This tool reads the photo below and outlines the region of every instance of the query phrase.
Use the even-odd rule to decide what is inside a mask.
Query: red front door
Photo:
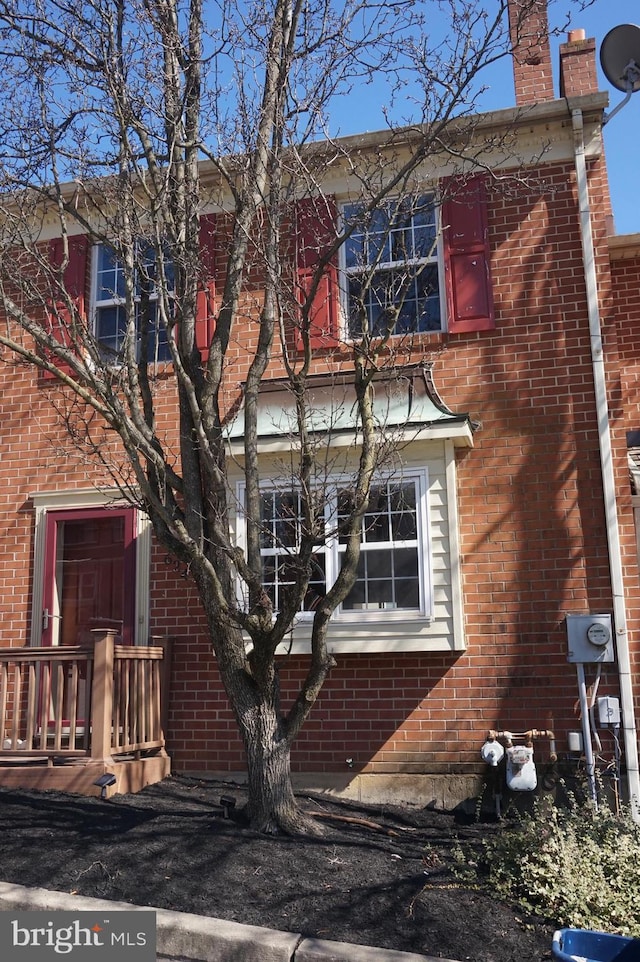
[[[42,645],[76,645],[92,628],[115,627],[125,644],[133,644],[135,611],[135,509],[94,508],[48,512],[46,521],[42,635]]]

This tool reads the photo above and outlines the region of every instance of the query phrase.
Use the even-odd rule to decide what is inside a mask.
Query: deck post
[[[162,731],[163,747],[163,751],[166,751],[166,735],[168,727],[168,710],[171,670],[172,644],[172,638],[163,636],[159,637],[153,636],[151,640],[154,646],[162,647],[164,654],[161,665],[160,684],[160,723]]]
[[[115,764],[111,754],[112,750],[114,651],[116,629],[100,628],[91,630],[94,646],[94,656],[91,707],[91,763]]]

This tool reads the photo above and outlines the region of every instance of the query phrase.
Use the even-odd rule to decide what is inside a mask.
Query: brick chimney
[[[517,106],[533,105],[541,101],[554,100],[554,92],[548,29],[547,0],[508,0],[509,29],[512,51],[516,102]]]
[[[585,39],[585,30],[570,30],[566,42],[560,46],[560,97],[572,97],[590,94],[598,91],[598,83],[596,65],[596,44],[595,39]]]

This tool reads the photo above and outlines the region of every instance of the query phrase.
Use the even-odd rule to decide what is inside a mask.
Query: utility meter
[[[611,641],[611,633],[609,627],[599,622],[592,622],[588,627],[586,632],[588,641],[600,648],[605,646]]]
[[[612,618],[610,614],[576,615],[567,614],[566,618],[568,645],[568,661],[572,663],[606,663],[614,661],[614,651],[612,625]]]
[[[488,738],[482,747],[481,752],[481,756],[484,761],[492,767],[497,767],[504,755],[504,749],[501,743],[493,738]]]
[[[507,748],[506,779],[508,788],[513,791],[534,791],[537,785],[537,777],[535,765],[533,759],[533,749],[529,746],[520,745]]]

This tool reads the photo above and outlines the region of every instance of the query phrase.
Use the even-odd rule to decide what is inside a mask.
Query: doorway
[[[135,508],[91,508],[48,512],[46,517],[42,625],[42,645],[75,645],[87,639],[87,633],[93,628],[113,627],[124,644],[133,644],[135,633],[136,569]]]

